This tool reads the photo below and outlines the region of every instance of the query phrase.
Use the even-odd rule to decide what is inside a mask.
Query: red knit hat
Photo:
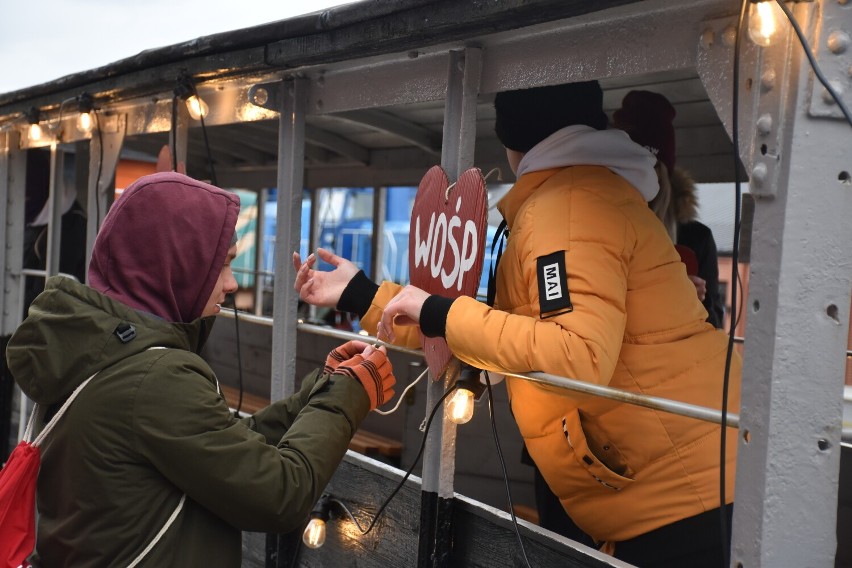
[[[676,111],[667,98],[660,94],[648,91],[634,90],[625,95],[620,109],[616,110],[612,117],[615,127],[626,131],[635,142],[647,148],[672,172],[675,164],[675,136],[673,122],[676,115]]]

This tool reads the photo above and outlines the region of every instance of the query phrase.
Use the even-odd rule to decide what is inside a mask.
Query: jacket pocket
[[[634,481],[631,477],[634,473],[624,460],[620,452],[612,445],[607,443],[599,444],[587,438],[583,428],[580,415],[577,410],[573,410],[562,419],[563,434],[578,464],[595,480],[603,486],[612,490],[619,491]],[[619,474],[609,468],[593,449],[609,454],[604,459],[619,470]]]

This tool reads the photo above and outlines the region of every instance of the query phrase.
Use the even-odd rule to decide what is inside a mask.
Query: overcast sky
[[[136,54],[144,50],[178,43],[211,34],[275,21],[345,3],[352,0],[148,0],[141,2],[125,0],[0,0],[0,94],[51,81],[63,76],[101,66]]]

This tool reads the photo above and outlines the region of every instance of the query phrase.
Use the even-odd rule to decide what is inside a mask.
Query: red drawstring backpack
[[[31,442],[34,425],[40,412],[38,403],[34,406],[23,439],[15,449],[0,472],[0,568],[29,568],[28,557],[34,552],[36,532],[35,516],[36,510],[35,496],[40,462],[40,447],[43,441],[81,391],[97,374],[96,372],[77,387],[37,437]],[[183,508],[186,498],[185,493],[165,524],[154,538],[127,567],[135,568],[159,541],[173,523]],[[148,347],[149,351],[166,347]]]
[[[35,498],[37,479],[40,466],[40,445],[82,389],[95,375],[91,377],[78,386],[35,440],[32,441],[33,428],[39,409],[38,405],[34,406],[23,439],[14,450],[0,472],[0,568],[28,568],[29,564],[26,560],[34,550],[36,533],[35,516],[36,507]]]

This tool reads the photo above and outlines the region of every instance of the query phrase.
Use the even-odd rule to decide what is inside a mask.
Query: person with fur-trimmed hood
[[[656,169],[660,183],[660,192],[649,204],[663,223],[688,265],[689,276],[695,285],[698,296],[708,313],[707,321],[721,329],[724,324],[724,304],[719,292],[718,258],[716,245],[712,232],[708,227],[697,220],[698,203],[695,184],[689,173],[676,165],[675,134],[673,122],[677,112],[665,96],[651,91],[635,90],[625,94],[621,107],[613,113],[614,126],[627,132],[631,139],[646,148],[657,157]],[[688,248],[686,255],[682,247]]]
[[[493,307],[466,296],[452,299],[386,281],[376,286],[350,262],[324,251],[319,256],[337,268],[327,273],[313,269],[317,257],[293,258],[298,270],[295,285],[304,301],[359,313],[363,327],[397,341],[411,337],[402,330],[415,323],[426,337],[444,337],[453,354],[465,363],[488,371],[522,373],[537,371],[717,409],[725,371],[727,337],[705,321],[707,315],[665,229],[648,206],[659,190],[653,155],[621,131],[607,128],[600,84],[592,81],[502,92],[495,95],[496,131],[517,181],[498,205],[509,233],[496,272],[496,295]],[[726,492],[720,496],[720,433],[717,425],[656,410],[589,396],[507,375],[512,412],[532,459],[572,520],[606,552],[639,566],[718,566],[723,559],[720,515],[731,516],[737,449],[730,443],[725,454]],[[735,354],[731,369],[729,410],[738,411],[741,361]]]

